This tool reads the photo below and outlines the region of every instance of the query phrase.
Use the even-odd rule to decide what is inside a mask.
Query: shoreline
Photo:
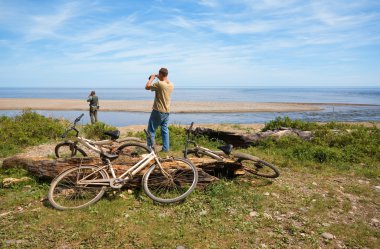
[[[184,101],[172,101],[171,106],[171,113],[242,113],[265,112],[292,112],[315,111],[319,111],[323,110],[325,106],[380,106],[380,105],[366,104],[338,103],[306,103],[284,102],[206,102]],[[30,109],[35,110],[70,111],[75,111],[79,110],[84,111],[88,111],[88,103],[84,100],[54,99],[37,99],[29,98],[25,99],[17,98],[0,98],[0,110],[17,110]],[[100,100],[100,112],[142,112],[149,113],[153,104],[153,100]]]

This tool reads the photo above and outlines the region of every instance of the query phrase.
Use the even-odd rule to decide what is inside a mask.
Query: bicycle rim
[[[241,160],[241,162],[245,170],[250,173],[259,176],[267,178],[276,178],[279,176],[279,172],[275,166],[265,161],[261,160],[256,161],[246,160]]]
[[[160,162],[162,167],[169,176],[168,178],[156,163],[146,172],[143,178],[143,187],[145,192],[149,197],[155,201],[162,203],[168,203],[177,202],[182,200],[186,198],[194,189],[197,183],[198,179],[198,174],[197,170],[193,164],[187,160],[181,159],[171,159]]]
[[[56,178],[52,182],[50,187],[48,197],[51,204],[57,209],[62,210],[83,208],[99,200],[103,195],[105,191],[105,186],[97,185],[86,185],[78,184],[78,181],[84,178],[87,180],[106,179],[107,177],[106,173],[102,170],[97,172],[98,168],[93,166],[81,166],[83,167],[73,168],[68,170],[62,173]]]
[[[79,148],[71,143],[68,143],[64,142],[66,143],[61,143],[56,146],[55,149],[55,153],[57,158],[61,158],[65,159],[75,157],[87,157],[87,154],[80,148]]]

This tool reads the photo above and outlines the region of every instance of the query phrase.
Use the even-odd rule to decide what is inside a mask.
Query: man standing
[[[153,141],[151,141],[154,145],[155,130],[161,125],[161,131],[163,143],[162,151],[169,151],[169,133],[168,126],[170,109],[171,95],[174,88],[173,84],[169,81],[168,76],[168,70],[165,68],[161,68],[158,75],[153,74],[150,76],[145,88],[146,90],[150,90],[155,92],[155,97],[153,106],[151,114],[148,125],[148,132],[151,134]],[[153,84],[152,83],[157,76],[158,80]],[[151,145],[149,139],[147,141],[149,146]]]
[[[99,103],[98,98],[95,93],[95,91],[91,91],[91,92],[88,97],[87,102],[89,102],[89,112],[92,125],[98,121],[97,116],[98,109],[99,107]]]

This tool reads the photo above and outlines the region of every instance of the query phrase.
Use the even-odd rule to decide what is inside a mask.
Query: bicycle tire
[[[242,163],[243,166],[246,172],[259,176],[267,178],[275,178],[279,177],[280,173],[276,166],[261,159],[244,153],[234,153],[234,156],[238,158],[238,162]],[[261,172],[264,172],[264,170],[268,170],[269,167],[269,174],[263,173],[259,173],[261,169]]]
[[[71,151],[71,155],[69,155],[70,158],[76,156],[79,151],[80,156],[87,157],[87,153],[76,145],[74,144],[76,143],[65,141],[67,142],[62,142],[56,145],[55,148],[55,154],[57,158],[65,158],[65,154],[64,152],[66,147],[67,147],[67,151]]]
[[[150,149],[145,144],[137,142],[129,142],[123,144],[116,149],[116,153],[121,156],[124,156],[132,158],[140,157],[144,154],[150,153]],[[126,148],[130,147],[129,148],[129,149]],[[132,148],[135,147],[137,148]]]
[[[142,182],[143,188],[148,197],[150,197],[154,201],[161,203],[171,203],[178,202],[186,198],[193,191],[197,184],[198,180],[198,172],[195,166],[188,160],[180,158],[174,158],[172,159],[166,160],[160,163],[173,178],[172,182],[163,174],[157,163],[153,164],[144,175]],[[165,191],[162,196],[158,196],[160,190]],[[173,161],[177,162],[181,162],[181,164],[172,164]],[[172,191],[174,196],[170,196],[169,191],[173,190]],[[167,162],[170,163],[167,167],[165,165]],[[181,182],[181,176],[183,177]]]
[[[69,169],[63,172],[54,179],[51,184],[49,190],[48,195],[48,199],[52,206],[57,209],[63,211],[63,210],[78,209],[86,207],[96,202],[104,195],[106,186],[96,186],[78,185],[73,180],[75,176],[77,180],[80,176],[82,177],[95,171],[95,175],[91,176],[91,179],[106,179],[108,178],[108,174],[103,170],[96,172],[99,168],[94,166],[82,166]],[[87,192],[94,192],[93,197],[90,196],[90,200],[82,202],[77,202],[80,204],[72,204],[72,207],[67,204],[62,204],[66,201],[68,203],[72,201],[75,203],[80,197],[85,197],[84,193]],[[87,170],[91,171],[88,173],[84,172]],[[70,198],[65,197],[70,195]],[[64,198],[59,198],[62,196]]]

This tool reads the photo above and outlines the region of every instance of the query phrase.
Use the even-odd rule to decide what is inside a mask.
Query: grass
[[[343,245],[352,248],[376,248],[380,241],[379,229],[370,224],[371,218],[378,218],[378,210],[379,196],[373,186],[380,185],[379,172],[379,132],[378,128],[347,125],[332,123],[322,125],[287,119],[277,119],[267,125],[267,129],[287,125],[293,128],[311,130],[314,134],[314,140],[304,141],[294,137],[286,137],[276,140],[268,139],[243,151],[256,155],[279,166],[282,174],[279,178],[273,181],[257,178],[240,178],[232,180],[223,179],[203,190],[196,190],[185,202],[174,205],[159,205],[152,202],[141,190],[137,189],[131,195],[126,191],[110,191],[97,203],[85,209],[61,212],[53,209],[45,199],[49,186],[49,182],[40,181],[21,169],[0,169],[0,183],[5,178],[11,177],[20,178],[26,176],[31,177],[30,181],[16,184],[9,188],[0,187],[0,248],[175,248],[181,245],[187,248],[319,248],[331,248]],[[40,136],[31,145],[54,140],[67,124],[63,121],[47,119],[31,113],[24,113],[25,117],[12,119],[2,118],[1,127],[15,127],[22,126],[22,122],[45,123],[59,127],[54,132],[46,133],[38,132],[41,127],[16,128],[20,131],[36,132]],[[174,154],[180,155],[186,136],[185,131],[178,126],[170,126],[171,147]],[[94,126],[85,126],[81,130],[90,136],[100,136],[103,131],[112,128],[101,123]],[[205,137],[194,138],[200,145],[214,149],[222,143],[219,141],[211,141]],[[320,237],[323,232],[329,232],[337,237],[331,241],[327,241]],[[1,147],[2,155],[9,155],[18,151]],[[144,134],[140,132],[132,135],[144,138]],[[256,212],[257,216],[251,217],[250,212]],[[160,141],[160,131],[156,137]],[[14,142],[15,146],[25,147]]]

